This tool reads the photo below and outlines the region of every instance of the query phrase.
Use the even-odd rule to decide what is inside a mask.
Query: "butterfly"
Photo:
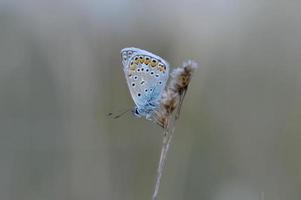
[[[132,111],[135,116],[140,117],[144,117],[149,120],[153,120],[154,111],[159,108],[162,95],[169,77],[169,64],[165,60],[158,56],[150,52],[137,48],[132,47],[128,48],[121,49],[121,56],[123,67],[123,69],[128,87],[133,100],[136,106]]]

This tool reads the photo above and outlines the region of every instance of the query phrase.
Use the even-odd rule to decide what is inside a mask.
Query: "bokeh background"
[[[195,73],[185,100],[180,119],[177,123],[176,130],[162,182],[159,199],[246,200],[301,200],[301,1],[276,1],[248,0],[244,1],[228,0],[149,1],[127,0],[19,0],[0,0],[0,196],[0,200],[52,200],[56,199],[73,200],[131,200],[151,199],[161,145],[162,129],[148,121],[137,119],[128,114],[115,121],[105,114],[109,112],[118,112],[133,106],[122,71],[119,52],[122,48],[132,46],[146,49],[163,57],[173,66],[179,66],[184,60],[193,59],[200,63],[200,67]]]

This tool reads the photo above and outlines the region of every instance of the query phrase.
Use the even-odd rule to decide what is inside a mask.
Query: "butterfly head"
[[[141,117],[138,107],[135,107],[132,109],[132,113],[135,117],[139,117],[140,118]]]

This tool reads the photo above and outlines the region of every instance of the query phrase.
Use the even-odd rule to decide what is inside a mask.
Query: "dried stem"
[[[159,163],[158,167],[154,192],[151,200],[155,200],[158,198],[158,194],[160,186],[160,184],[167,158],[167,155],[171,142],[175,129],[175,122],[179,117],[182,104],[190,82],[193,71],[197,68],[197,63],[190,61],[186,61],[181,67],[177,68],[172,72],[171,76],[172,78],[166,90],[163,94],[160,104],[160,108],[155,114],[155,118],[152,120],[164,128],[163,141]],[[176,110],[176,114],[172,113]]]
[[[163,141],[160,158],[158,167],[157,172],[155,187],[154,192],[152,198],[152,200],[156,200],[157,199],[160,186],[162,174],[163,174],[164,167],[166,163],[167,158],[167,154],[171,143],[172,137],[174,133],[175,128],[173,127],[172,129],[168,128],[167,127],[164,131]]]

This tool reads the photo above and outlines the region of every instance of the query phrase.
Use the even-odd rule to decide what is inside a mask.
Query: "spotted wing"
[[[133,47],[128,47],[130,48],[125,48],[121,50],[121,56],[122,62],[124,67],[126,67],[126,64],[127,66],[129,60],[133,55],[134,54],[138,52],[139,50],[140,52],[140,49]]]
[[[132,51],[132,56],[126,58],[124,66],[124,71],[129,89],[132,97],[135,103],[139,108],[143,108],[149,104],[157,105],[160,99],[167,82],[169,74],[169,66],[167,62],[163,59],[158,56],[151,53],[147,51],[135,48],[126,48],[126,51],[121,51],[122,53]]]

